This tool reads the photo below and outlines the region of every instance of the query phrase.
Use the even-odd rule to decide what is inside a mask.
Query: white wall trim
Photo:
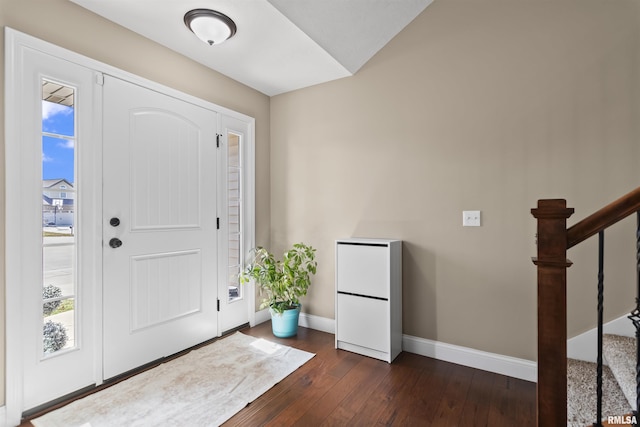
[[[594,328],[572,338],[567,341],[567,357],[569,358],[592,362],[596,363],[597,353],[597,328]],[[603,332],[606,334],[613,334],[630,337],[635,337],[635,329],[632,323],[627,317],[626,314],[603,325]]]
[[[403,334],[402,350],[408,352],[444,361],[529,381],[537,382],[537,363],[533,361],[492,353]],[[300,313],[299,326],[305,327],[329,333],[335,334],[335,320],[304,313]],[[262,323],[271,319],[268,309],[256,312],[256,324]]]
[[[17,35],[5,27],[5,161],[4,169],[5,177],[5,224],[12,223],[13,227],[5,227],[5,247],[11,247],[12,251],[5,251],[5,402],[3,422],[7,425],[19,425],[21,416],[23,388],[22,375],[23,369],[22,352],[23,344],[21,330],[21,314],[19,301],[22,301],[22,290],[18,284],[21,277],[20,272],[22,268],[21,245],[20,228],[14,225],[20,223],[19,209],[8,209],[9,201],[19,199],[18,189],[6,185],[7,177],[19,174],[16,170],[19,166],[6,161],[7,159],[20,157],[19,147],[14,144],[7,144],[6,141],[19,141],[20,136],[19,123],[19,113],[15,107],[19,97],[18,82],[21,77],[18,68],[19,53]],[[8,245],[15,241],[16,245]]]
[[[256,325],[269,321],[271,318],[270,314],[268,309],[263,309],[256,312],[255,313],[255,325]]]
[[[407,335],[403,335],[403,351],[405,351],[441,360],[512,377],[534,382],[537,382],[537,363],[529,360],[516,358],[455,345],[440,342]]]
[[[305,313],[300,313],[299,322],[298,321],[299,326],[305,327],[317,330],[328,333],[335,334],[335,320]]]
[[[6,406],[1,406],[0,409],[0,427],[7,427],[8,425],[7,421]]]

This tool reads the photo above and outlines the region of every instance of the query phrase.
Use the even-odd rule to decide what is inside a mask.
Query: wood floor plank
[[[398,418],[397,425],[406,426],[429,426],[432,422],[443,396],[443,390],[445,390],[450,380],[453,368],[457,365],[419,356],[415,356],[422,361],[423,368],[421,373],[409,396],[404,396],[409,402]]]
[[[302,425],[320,425],[324,426],[345,425],[352,417],[354,413],[359,413],[373,391],[390,371],[387,363],[359,355],[360,361],[330,392],[325,394],[317,403],[312,410],[307,412],[300,420]]]
[[[491,427],[488,422],[488,417],[492,391],[495,379],[495,374],[489,372],[477,370],[474,374],[469,388],[466,401],[462,410],[460,421],[460,425],[472,425],[475,427]]]
[[[346,375],[356,366],[363,360],[360,356],[350,352],[334,349],[335,357],[341,359],[341,363],[336,365],[334,368],[329,374],[336,377],[336,378],[341,379]]]
[[[462,411],[466,402],[469,390],[474,373],[474,369],[457,365],[453,368],[450,380],[446,387],[443,391],[443,395],[436,413],[432,422],[433,426],[451,427],[460,425],[460,419],[462,415]]]
[[[514,384],[515,392],[511,397],[511,405],[515,407],[515,420],[522,426],[535,426],[536,410],[535,391],[532,391],[531,386],[533,383],[519,379],[511,378],[512,383]]]
[[[407,370],[406,374],[408,378],[394,385],[394,389],[388,392],[385,404],[381,406],[376,423],[376,425],[402,425],[401,421],[415,409],[414,406],[415,402],[412,398],[412,392],[416,390],[416,386],[425,368],[424,364],[420,363],[423,358],[414,354],[404,353],[398,362],[404,364]]]
[[[390,404],[398,404],[397,396],[401,395],[406,385],[409,389],[417,380],[414,369],[402,363],[403,359],[410,356],[407,354],[401,354],[398,358],[398,365],[391,369],[371,395],[360,412],[350,420],[350,425],[357,426],[370,426],[375,425],[386,416],[392,418],[387,421],[392,424],[394,415],[393,410],[396,408],[391,408],[391,414],[388,410]]]
[[[492,397],[489,409],[488,421],[490,426],[506,427],[511,425],[515,422],[522,426],[535,426],[535,400],[531,405],[526,405],[525,402],[530,401],[526,398],[531,394],[523,381],[521,380],[501,375],[496,375]]]
[[[275,427],[285,425],[293,425],[300,424],[300,418],[308,411],[313,408],[322,397],[329,392],[333,393],[336,385],[349,371],[353,369],[359,358],[352,354],[346,354],[335,349],[332,354],[328,354],[325,356],[329,362],[323,368],[313,372],[313,377],[309,373],[310,379],[310,387],[306,394],[305,399],[296,399],[292,402],[268,423],[265,425]]]

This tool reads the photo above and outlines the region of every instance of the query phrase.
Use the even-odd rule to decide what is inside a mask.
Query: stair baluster
[[[636,365],[636,409],[634,413],[636,420],[639,418],[640,412],[640,323],[635,323],[636,331],[637,354]],[[636,244],[637,274],[637,287],[636,310],[640,312],[640,210],[636,212],[637,219]],[[637,421],[634,426],[638,426]]]
[[[636,307],[628,317],[630,318],[636,330],[637,355],[636,364],[636,408],[633,412],[636,420],[639,418],[640,412],[640,211],[637,212],[636,247],[637,271],[637,286]],[[639,424],[635,423],[632,425],[636,426]]]
[[[599,238],[598,261],[598,296],[597,309],[598,313],[597,324],[597,378],[596,380],[597,388],[596,392],[597,396],[597,415],[596,422],[592,425],[595,427],[602,427],[602,370],[603,362],[602,358],[603,350],[603,307],[604,285],[604,231],[598,232]]]

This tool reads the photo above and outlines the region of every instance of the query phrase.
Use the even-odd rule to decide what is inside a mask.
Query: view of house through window
[[[242,226],[242,193],[241,178],[242,174],[241,143],[241,139],[239,135],[228,133],[227,181],[228,221],[228,236],[229,246],[228,258],[229,280],[229,301],[242,298],[242,288],[239,283],[239,274],[243,263],[242,254],[243,253],[242,242],[243,233]]]
[[[42,84],[42,206],[43,314],[43,352],[45,356],[65,349],[75,348],[75,296],[77,292],[76,273],[76,233],[75,150],[75,130],[74,89],[59,83],[43,79]]]

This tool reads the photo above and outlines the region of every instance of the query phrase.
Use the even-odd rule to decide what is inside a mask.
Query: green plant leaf
[[[299,297],[306,295],[311,282],[311,275],[316,275],[317,263],[315,259],[315,248],[298,242],[289,250],[284,253],[282,261],[276,260],[274,255],[262,247],[252,248],[253,259],[240,274],[240,283],[246,283],[252,279],[259,287],[261,292],[264,296],[260,308],[270,307],[280,313],[286,309],[299,304]]]

